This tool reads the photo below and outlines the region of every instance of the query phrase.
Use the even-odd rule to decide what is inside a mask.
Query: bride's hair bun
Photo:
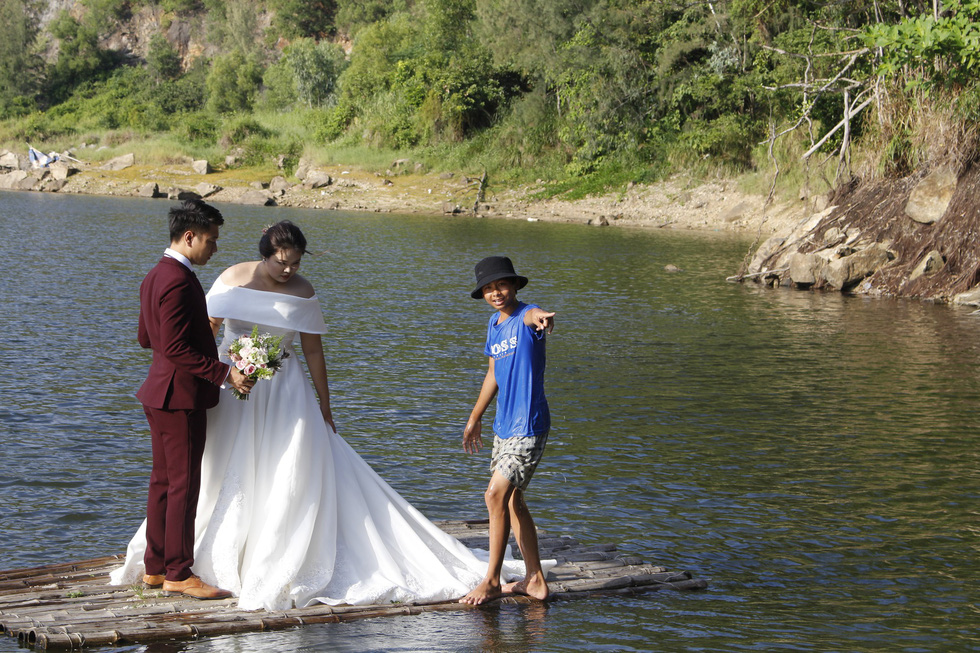
[[[308,253],[306,249],[307,241],[301,230],[288,220],[284,220],[265,228],[259,242],[259,252],[264,259],[273,255],[278,251],[284,249],[294,249],[304,254]]]

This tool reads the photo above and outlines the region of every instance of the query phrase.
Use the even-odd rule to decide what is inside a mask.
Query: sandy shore
[[[257,191],[272,197],[277,206],[398,213],[443,214],[456,211],[472,215],[479,180],[449,174],[380,174],[339,166],[315,168],[331,177],[332,183],[316,189],[290,178],[285,189],[268,190],[272,178],[254,182],[255,171],[229,170],[200,175],[184,164],[162,167],[132,166],[118,172],[86,167],[69,177],[59,192],[119,196],[138,196],[148,183],[156,183],[161,195],[174,197],[177,190],[198,192],[211,201],[237,203],[254,202]],[[482,217],[581,223],[612,227],[621,226],[735,232],[765,236],[789,230],[805,216],[803,203],[765,205],[765,197],[739,192],[734,181],[695,183],[679,176],[652,185],[634,185],[624,191],[572,201],[534,199],[541,187],[497,188],[490,184],[477,213]]]

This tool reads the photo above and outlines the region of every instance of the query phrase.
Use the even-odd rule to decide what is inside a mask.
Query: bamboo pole
[[[118,556],[105,556],[98,558],[78,562],[64,563],[55,563],[38,567],[30,568],[24,568],[0,571],[0,580],[12,579],[20,576],[32,577],[37,575],[41,572],[47,572],[51,573],[62,570],[75,570],[81,568],[92,568],[110,565],[112,563],[119,564],[122,558]]]
[[[43,649],[67,649],[141,642],[148,643],[172,639],[184,639],[269,630],[275,630],[307,624],[354,620],[446,610],[475,609],[476,605],[442,602],[426,605],[376,606],[360,610],[355,606],[341,606],[337,609],[326,606],[316,610],[307,609],[302,617],[290,616],[244,618],[234,615],[214,615],[212,621],[193,624],[155,624],[134,628],[131,623],[124,628],[86,632],[73,631],[60,633],[32,631],[26,636],[25,644]],[[667,588],[676,589],[699,589],[708,586],[705,581],[689,579],[690,574],[655,574],[656,578],[622,577],[600,582],[581,582],[568,584],[552,596],[557,600],[614,594],[634,593],[645,590]],[[537,602],[529,597],[513,596],[501,600],[507,603],[527,604]],[[652,584],[642,585],[647,581],[658,581]]]
[[[0,572],[0,629],[9,636],[16,636],[23,646],[52,650],[191,639],[227,634],[275,630],[311,624],[478,608],[453,601],[418,602],[392,605],[348,606],[317,605],[280,611],[239,611],[236,599],[203,603],[187,597],[165,596],[157,590],[141,590],[136,586],[112,586],[108,584],[108,573],[119,564],[120,556],[110,556],[76,563],[62,563],[41,567]],[[620,554],[613,543],[585,545],[570,537],[538,533],[542,558],[557,560],[559,564],[548,573],[552,600],[637,593],[662,589],[701,589],[708,583],[692,579],[689,573],[668,572],[665,568],[644,563],[639,557]],[[482,549],[488,545],[487,520],[455,520],[440,523],[443,530]],[[528,597],[514,596],[499,600],[504,603],[528,604],[538,602]]]

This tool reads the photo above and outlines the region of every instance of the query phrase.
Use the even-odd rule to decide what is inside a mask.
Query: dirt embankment
[[[803,289],[822,289],[980,306],[980,204],[976,200],[980,185],[980,165],[974,163],[962,172],[941,168],[917,173],[906,178],[865,183],[855,180],[839,189],[826,212],[808,217],[793,233],[775,235],[760,246],[744,276],[770,285],[789,285]]]

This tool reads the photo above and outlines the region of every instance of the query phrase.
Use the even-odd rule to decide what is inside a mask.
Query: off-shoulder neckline
[[[317,296],[314,292],[314,295],[310,297],[303,297],[296,295],[275,291],[251,288],[243,286],[231,286],[224,282],[219,277],[215,281],[216,284],[220,283],[223,287],[230,289],[237,289],[269,294],[274,294],[303,301],[318,300]]]

